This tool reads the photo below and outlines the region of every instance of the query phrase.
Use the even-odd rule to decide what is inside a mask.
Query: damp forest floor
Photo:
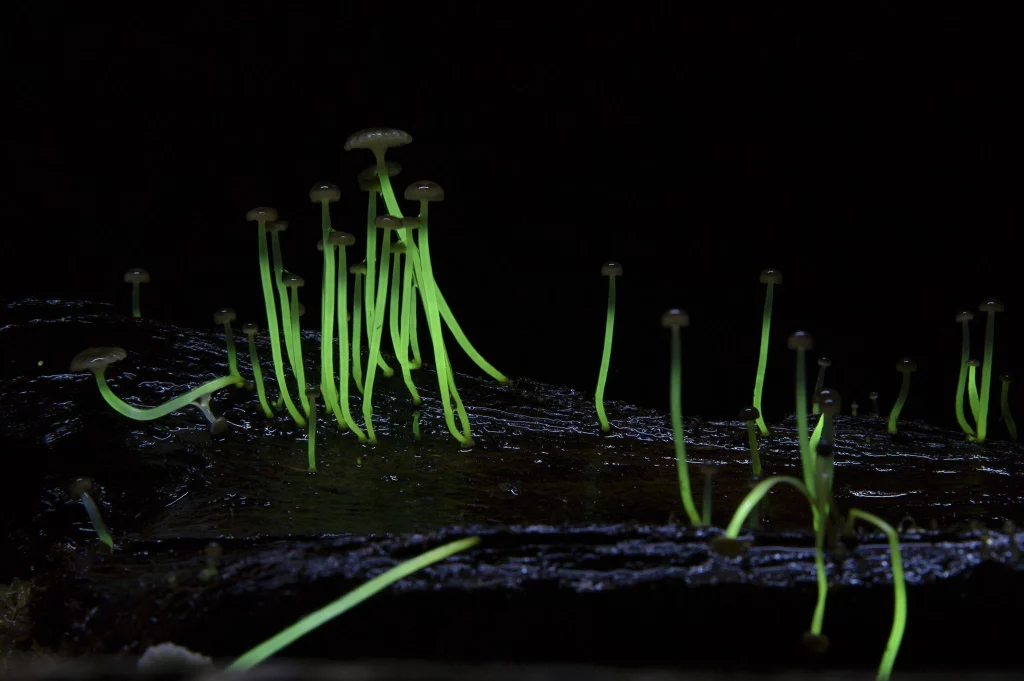
[[[149,645],[169,640],[227,661],[290,623],[394,565],[443,542],[479,534],[480,545],[403,581],[289,647],[280,655],[349,661],[378,658],[461,663],[644,665],[705,670],[874,669],[891,626],[893,595],[887,543],[869,529],[828,550],[829,597],[825,621],[831,649],[819,657],[800,647],[815,601],[813,540],[807,503],[794,491],[776,487],[744,558],[717,557],[707,543],[722,530],[688,528],[683,521],[669,421],[666,413],[609,401],[610,435],[600,434],[589,395],[521,377],[504,386],[474,375],[456,375],[476,442],[464,450],[448,435],[430,367],[414,372],[422,398],[419,441],[412,436],[413,407],[399,376],[377,380],[374,423],[380,444],[365,447],[321,410],[317,431],[318,473],[306,472],[307,433],[286,417],[263,418],[254,391],[230,387],[215,394],[212,408],[231,423],[227,435],[212,436],[200,411],[192,407],[151,422],[122,418],[101,399],[92,375],[67,373],[70,358],[88,346],[121,345],[129,355],[106,372],[112,391],[133,405],[155,405],[228,371],[223,335],[124,316],[105,304],[84,301],[27,299],[1,301],[0,443],[3,457],[0,589],[0,657],[137,656]],[[999,440],[977,446],[958,432],[907,422],[891,437],[880,417],[836,417],[835,498],[841,509],[856,506],[900,526],[909,593],[909,620],[896,670],[1018,668],[1016,631],[1024,597],[1024,564],[1020,560],[1024,449]],[[701,466],[714,467],[712,525],[722,528],[751,485],[745,422],[686,419],[685,435],[696,497],[702,494]],[[765,475],[800,475],[793,417],[778,423],[760,445]],[[116,543],[112,552],[97,541],[83,508],[67,491],[78,477],[87,477]],[[306,377],[317,376],[318,336],[305,333]],[[204,549],[213,540],[224,550],[211,578]],[[243,335],[237,355],[242,376],[252,376]],[[263,363],[269,393],[275,395],[272,366]],[[263,362],[271,356],[265,336],[258,343]]]

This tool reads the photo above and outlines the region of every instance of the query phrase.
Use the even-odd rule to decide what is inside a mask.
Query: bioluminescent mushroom
[[[124,282],[132,284],[132,314],[133,318],[141,318],[140,299],[140,284],[150,282],[150,275],[144,268],[132,268],[127,271],[124,276]]]
[[[769,268],[760,272],[759,282],[766,284],[766,293],[764,310],[762,320],[761,339],[758,366],[755,381],[753,400],[753,406],[758,410],[759,416],[757,422],[758,427],[762,435],[767,435],[769,431],[761,414],[761,403],[767,360],[769,336],[773,303],[773,296],[774,286],[782,283],[782,274],[778,269]]]
[[[290,325],[294,355],[291,361],[294,374],[299,387],[300,401],[304,412],[309,415],[309,406],[306,394],[301,388],[305,383],[303,353],[302,355],[300,317],[305,311],[298,298],[298,289],[305,286],[304,278],[294,273],[288,272],[283,272],[281,278],[282,287],[285,291],[281,299],[290,299],[287,308],[291,315]]]
[[[321,393],[319,386],[311,386],[306,389],[304,394],[309,406],[309,416],[307,446],[308,470],[312,473],[316,473],[315,441],[317,420],[316,415],[317,406],[315,401],[320,397]]]
[[[255,336],[258,332],[258,327],[254,322],[244,323],[242,329],[248,338],[250,353],[250,360],[252,367],[255,384],[260,404],[265,416],[269,418],[273,417],[274,413],[267,400],[263,381],[263,377],[255,341]]]
[[[917,364],[911,358],[902,358],[896,365],[896,370],[901,373],[903,377],[900,391],[890,414],[888,425],[888,432],[893,435],[897,433],[897,421],[900,413],[905,404],[909,392],[910,378],[910,374],[917,370]]]
[[[339,353],[339,378],[337,391],[341,418],[346,426],[355,434],[361,442],[366,441],[366,434],[359,428],[351,414],[349,394],[349,353],[347,273],[349,269],[347,265],[347,247],[355,243],[354,235],[341,231],[335,231],[329,237],[328,242],[331,247],[338,249],[336,275],[336,295],[331,298],[335,304],[338,323]],[[353,323],[358,325],[360,317],[358,313],[353,316]],[[334,381],[332,367],[330,380]],[[357,360],[355,366],[360,366]],[[340,416],[336,412],[336,419]],[[358,360],[357,356],[352,359]]]
[[[281,328],[279,324],[272,280],[270,260],[267,244],[267,223],[276,221],[278,216],[276,209],[265,207],[257,207],[247,212],[247,220],[257,222],[259,231],[259,254],[261,278],[265,306],[268,322],[268,332],[270,339],[276,378],[281,397],[290,415],[300,427],[307,425],[305,419],[292,400],[286,385],[280,337]],[[283,319],[286,334],[291,319]]]
[[[820,357],[817,361],[819,368],[816,379],[814,389],[812,395],[815,395],[823,389],[826,370],[832,363],[830,358],[826,357]],[[812,414],[820,414],[820,405],[815,399],[812,404]]]
[[[232,308],[221,308],[214,313],[214,322],[224,326],[228,354],[229,374],[239,375],[237,363],[237,357],[232,327],[230,323],[236,320],[236,314]]]
[[[1009,408],[1008,395],[1009,387],[1012,382],[1012,376],[1008,373],[1003,373],[1000,377],[1001,385],[1001,395],[1000,399],[1001,413],[1003,419],[1008,429],[1011,441],[1017,442],[1017,430]]]
[[[334,355],[333,350],[335,307],[335,266],[334,249],[328,247],[330,237],[333,231],[331,222],[330,203],[340,201],[341,192],[337,186],[329,183],[317,183],[309,190],[310,202],[320,204],[321,212],[321,238],[319,245],[323,255],[321,310],[321,341],[320,345],[321,383],[327,413],[332,413],[339,398],[334,387]]]
[[[968,322],[974,319],[974,314],[967,310],[959,312],[956,316],[956,321],[962,325],[962,342],[961,357],[956,394],[955,412],[958,423],[967,436],[973,437],[976,433],[966,420],[963,407],[964,395],[967,379],[970,344],[969,326]]]
[[[670,409],[677,466],[677,472],[683,506],[692,525],[701,527],[702,521],[694,502],[689,478],[681,411],[681,336],[680,329],[689,326],[689,316],[685,311],[678,309],[670,309],[661,316],[661,325],[671,330],[671,341],[670,356],[671,360],[670,379]]]
[[[987,312],[984,354],[982,369],[980,403],[977,424],[977,443],[984,443],[987,432],[987,418],[991,395],[991,389],[994,349],[994,330],[995,314],[1004,311],[1005,307],[999,300],[993,298],[984,300],[979,307],[979,311]]]
[[[756,407],[750,406],[742,409],[739,413],[738,418],[747,422],[747,428],[749,448],[751,454],[752,466],[752,475],[759,478],[761,474],[761,463],[758,448],[756,423],[760,415]]]
[[[110,549],[114,548],[113,540],[103,520],[97,505],[89,493],[92,488],[92,481],[87,478],[80,478],[71,485],[71,496],[81,502],[86,511],[98,539]]]
[[[595,402],[601,430],[607,433],[610,429],[604,406],[604,395],[611,355],[614,326],[616,294],[616,279],[623,274],[622,264],[614,261],[608,261],[601,266],[601,274],[609,279],[608,299],[603,350],[595,396]]]

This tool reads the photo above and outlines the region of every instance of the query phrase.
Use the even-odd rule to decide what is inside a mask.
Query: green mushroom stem
[[[967,385],[968,387],[968,400],[973,419],[978,423],[980,412],[980,397],[977,384],[977,376],[976,371],[981,365],[981,361],[976,359],[970,359],[967,361],[968,375]]]
[[[702,519],[695,506],[689,478],[681,411],[681,338],[680,329],[689,325],[689,318],[686,312],[678,309],[670,309],[661,316],[661,325],[671,330],[671,345],[670,356],[671,360],[670,381],[670,408],[677,467],[678,482],[683,505],[691,524],[698,527],[702,525]]]
[[[813,340],[810,335],[802,331],[796,331],[789,338],[787,344],[790,349],[795,350],[797,354],[796,369],[796,416],[802,468],[805,486],[813,500],[813,473],[815,469],[814,460],[814,453],[809,442],[806,388],[806,351],[813,348]]]
[[[782,283],[782,273],[778,270],[770,268],[762,271],[759,278],[760,282],[766,284],[766,293],[764,310],[762,319],[761,338],[758,366],[755,381],[753,400],[753,406],[759,413],[757,425],[762,435],[767,435],[769,431],[760,413],[762,408],[761,404],[768,352],[769,336],[773,303],[773,294],[774,286]]]
[[[595,397],[595,403],[600,425],[601,432],[609,432],[610,426],[604,409],[604,396],[610,361],[612,347],[615,315],[616,289],[616,279],[622,275],[623,269],[621,264],[613,261],[608,261],[601,266],[601,274],[609,279],[608,302],[606,317],[604,343]]]
[[[761,476],[762,468],[759,454],[757,420],[760,416],[758,409],[752,405],[741,410],[738,417],[740,419],[746,421],[749,447],[752,464],[752,473],[753,477],[758,478]]]
[[[296,363],[294,344],[295,340],[294,329],[290,324],[292,318],[288,290],[284,282],[285,272],[280,241],[280,234],[288,229],[290,223],[286,220],[275,220],[268,227],[271,239],[273,262],[273,272],[276,289],[280,303],[282,318],[282,323],[286,354],[289,362],[295,372]],[[300,401],[303,405],[304,411],[309,412],[305,407],[305,394],[300,382],[298,390]]]
[[[1001,384],[1001,394],[1000,398],[1001,414],[1009,432],[1010,439],[1013,443],[1017,441],[1017,430],[1009,408],[1008,395],[1009,388],[1012,381],[1010,374],[1004,374],[1000,376]]]
[[[409,332],[400,323],[401,300],[400,295],[405,288],[402,283],[408,279],[403,277],[402,267],[406,249],[405,244],[399,241],[392,245],[393,262],[389,310],[389,328],[393,349],[403,375],[403,380],[413,400],[414,406],[419,406],[422,401],[413,381],[411,373],[412,368],[405,347],[406,341],[402,335]],[[405,273],[411,272],[411,266],[405,257]],[[411,279],[410,284],[407,290],[411,291]]]
[[[910,374],[917,369],[917,363],[908,358],[904,358],[896,364],[896,369],[903,375],[901,388],[896,401],[890,413],[888,424],[888,431],[891,436],[897,434],[897,421],[900,413],[906,402],[909,392],[910,378]]]
[[[371,444],[376,444],[377,440],[372,423],[372,398],[377,366],[373,359],[379,355],[389,281],[391,234],[392,227],[401,226],[401,219],[386,215],[376,217],[376,227],[383,230],[380,264],[374,307],[373,326],[368,329],[370,340],[369,357],[363,396],[362,410],[367,438]],[[368,275],[367,282],[371,281]]]
[[[290,295],[290,302],[288,306],[291,317],[290,325],[293,342],[293,350],[292,367],[297,382],[300,388],[305,384],[304,366],[301,339],[300,318],[304,309],[301,305],[298,298],[298,289],[306,284],[302,277],[287,271],[283,276],[282,282],[286,290],[285,299]],[[300,391],[300,401],[304,412],[309,416],[310,410],[306,391]]]
[[[361,348],[363,315],[362,308],[364,295],[363,284],[367,271],[366,262],[351,265],[350,271],[354,276],[352,324],[352,352],[351,359],[353,380],[360,395],[364,393],[364,381],[362,369]]]
[[[965,434],[969,437],[975,436],[975,432],[966,419],[964,412],[964,396],[967,380],[970,343],[969,321],[973,320],[974,316],[971,311],[960,311],[956,317],[956,321],[962,325],[962,345],[960,363],[956,393],[955,412],[958,423]]]
[[[267,401],[261,368],[254,336],[258,333],[258,326],[254,323],[245,323],[242,328],[248,339],[250,354],[250,359],[256,388],[260,404],[264,414],[268,418],[273,417],[274,413]]]
[[[124,282],[132,284],[132,314],[133,318],[141,318],[140,297],[140,284],[150,282],[150,275],[144,268],[132,268],[127,271],[124,276]]]
[[[851,411],[851,415],[855,417],[858,415],[858,411],[859,407],[858,403],[856,401],[852,401],[850,405]]]
[[[332,227],[330,211],[330,203],[340,201],[341,193],[338,187],[329,183],[318,183],[309,190],[310,202],[320,204],[321,211],[321,241],[318,245],[323,253],[323,271],[321,305],[321,381],[326,411],[329,415],[335,411],[338,399],[334,385],[334,359],[333,346],[334,338],[335,254],[330,239],[334,231]]]
[[[315,444],[317,419],[316,414],[317,405],[315,400],[322,394],[318,386],[310,386],[305,392],[310,409],[309,416],[307,447],[308,470],[312,473],[316,473],[316,448]]]
[[[712,517],[713,487],[713,480],[716,470],[714,466],[705,465],[700,468],[703,477],[702,514],[702,525],[706,527],[711,527]]]
[[[248,211],[247,220],[257,222],[259,230],[259,255],[262,287],[268,322],[268,328],[276,377],[282,401],[295,422],[301,427],[306,425],[305,419],[292,400],[285,380],[284,367],[279,333],[280,329],[274,296],[269,255],[266,241],[267,235],[266,222],[277,220],[277,211],[272,208],[259,207]],[[284,320],[284,334],[288,333],[289,319]]]
[[[869,393],[869,399],[871,402],[871,406],[873,416],[878,416],[880,412],[878,402],[878,398],[879,396],[877,392],[873,391]]]
[[[996,299],[987,299],[979,306],[979,310],[987,313],[984,355],[982,367],[981,388],[979,412],[977,424],[977,442],[982,444],[985,440],[987,433],[987,418],[990,404],[994,348],[994,331],[995,313],[1004,311],[1004,305]]]
[[[354,236],[348,233],[339,231],[331,234],[329,238],[329,246],[338,248],[336,275],[336,296],[332,299],[336,306],[338,325],[339,355],[339,374],[337,390],[338,400],[338,407],[335,411],[336,418],[343,419],[343,425],[350,429],[362,443],[366,441],[366,436],[351,414],[349,392],[349,357],[347,273],[347,246],[354,242]],[[361,317],[358,311],[352,317],[353,324],[358,324]],[[358,357],[353,357],[354,366],[359,367]],[[358,301],[359,292],[356,292],[356,301]]]
[[[120,347],[97,347],[84,350],[74,357],[69,368],[73,372],[90,371],[95,377],[101,394],[107,403],[120,414],[132,419],[142,421],[154,420],[178,411],[194,402],[204,394],[211,393],[229,386],[242,386],[244,381],[239,375],[231,375],[212,380],[184,394],[156,407],[144,408],[131,406],[113,394],[105,379],[105,370],[111,364],[126,358],[126,352]]]
[[[98,506],[89,493],[92,487],[92,481],[83,477],[75,481],[71,489],[71,496],[78,499],[85,509],[98,539],[110,549],[114,549],[114,542],[103,520]]]
[[[231,324],[236,318],[235,312],[230,308],[222,308],[214,313],[214,322],[224,326],[228,357],[229,373],[233,375],[239,375],[237,363],[237,356]]]
[[[907,613],[907,597],[903,564],[898,535],[893,527],[875,515],[853,508],[848,511],[847,533],[852,533],[853,524],[858,519],[874,525],[886,535],[890,546],[891,558],[890,562],[894,592],[894,602],[893,621],[889,636],[876,678],[880,681],[889,681],[894,664],[900,648],[906,625]]]

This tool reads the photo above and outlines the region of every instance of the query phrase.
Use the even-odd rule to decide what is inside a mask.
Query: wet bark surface
[[[230,658],[373,576],[444,541],[477,533],[483,540],[476,548],[412,576],[288,648],[287,655],[341,659],[377,657],[452,661],[559,662],[750,669],[874,667],[886,645],[893,605],[888,546],[876,533],[849,537],[827,551],[830,591],[824,626],[832,645],[825,657],[814,657],[799,645],[815,604],[814,553],[807,502],[791,489],[776,488],[742,558],[722,558],[707,545],[721,530],[684,528],[668,415],[610,401],[611,435],[600,434],[589,395],[520,378],[505,386],[461,373],[456,378],[473,427],[476,447],[461,450],[447,433],[431,370],[416,371],[422,440],[412,434],[413,408],[400,377],[380,379],[374,401],[378,446],[363,446],[320,408],[317,475],[306,472],[306,432],[285,415],[264,419],[252,390],[229,388],[215,394],[212,408],[232,425],[226,436],[211,436],[201,411],[191,407],[155,421],[135,422],[115,413],[101,398],[92,375],[67,373],[69,359],[88,346],[121,345],[129,356],[106,372],[112,391],[133,405],[152,406],[228,372],[223,335],[124,317],[102,303],[33,300],[5,301],[0,343],[4,354],[0,411],[4,456],[12,464],[3,501],[4,580],[32,578],[31,641],[62,654],[137,653],[167,639],[216,657]],[[1021,534],[1005,521],[1021,519],[1023,450],[1005,442],[969,443],[957,432],[909,422],[891,437],[881,417],[837,417],[835,502],[877,514],[900,527],[910,597],[908,628],[896,669],[1012,667],[1015,663],[1014,611],[1024,602]],[[695,494],[702,495],[701,465],[713,466],[713,525],[723,527],[751,485],[745,423],[686,419],[686,438]],[[799,475],[799,455],[792,417],[760,442],[765,475]],[[96,541],[83,508],[66,490],[77,477],[88,477],[117,546],[112,553]],[[319,337],[305,334],[306,377],[318,377]],[[258,343],[269,395],[277,396],[266,337]],[[211,577],[204,548],[215,539],[224,550]],[[243,335],[238,356],[242,376],[252,378]]]

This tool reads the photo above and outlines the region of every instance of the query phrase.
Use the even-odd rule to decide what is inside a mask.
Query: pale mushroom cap
[[[402,219],[402,227],[406,229],[414,229],[418,228],[422,225],[418,216],[407,216]]]
[[[873,400],[877,400],[879,396],[877,392],[873,391],[869,393],[869,399]]]
[[[760,412],[755,406],[747,406],[740,410],[738,417],[739,419],[749,421],[754,421],[760,418]]]
[[[317,398],[321,395],[321,391],[319,386],[311,385],[306,390],[306,394],[307,398],[313,399]]]
[[[1000,375],[1000,381],[1001,381],[1005,383],[1011,383],[1013,382],[1011,374],[1007,372]]]
[[[357,176],[357,180],[361,183],[371,180],[376,180],[379,184],[378,167],[376,164],[363,169]],[[402,167],[399,163],[392,161],[386,161],[385,166],[387,170],[388,177],[393,177],[401,173]]]
[[[406,187],[404,194],[404,199],[409,200],[435,202],[444,200],[444,191],[442,187],[433,181],[425,180],[412,183]]]
[[[282,273],[282,282],[285,287],[302,287],[305,283],[304,278],[294,273],[285,271],[287,272]]]
[[[318,183],[311,188],[309,192],[310,201],[314,203],[333,202],[340,200],[341,193],[339,188],[335,185],[330,183]]]
[[[215,436],[224,434],[229,428],[229,424],[225,416],[221,416],[216,418],[210,425],[209,430],[211,434]]]
[[[403,227],[403,219],[389,215],[378,215],[375,219],[374,223],[377,228],[384,229],[398,229]]]
[[[817,360],[818,365],[822,367],[831,367],[832,363],[831,359],[827,357],[822,357]]]
[[[858,409],[859,407],[859,405],[857,401],[853,401],[850,405],[852,409]]]
[[[835,389],[823,388],[816,397],[816,401],[820,404],[820,409],[822,413],[836,414],[841,412],[841,398],[839,394]]]
[[[257,324],[252,322],[248,322],[242,325],[242,330],[244,334],[250,335],[254,335],[259,332],[259,328]]]
[[[969,359],[967,362],[967,366],[974,367],[980,367],[981,365],[981,361],[976,359]]]
[[[150,275],[144,268],[132,268],[127,271],[124,276],[124,282],[129,283],[148,283],[150,280]]]
[[[316,246],[318,252],[323,252],[323,239],[321,238],[322,239],[318,239]]]
[[[70,365],[71,372],[90,371],[95,372],[104,370],[108,365],[126,358],[126,351],[119,347],[91,347],[82,351],[75,356]]]
[[[82,496],[82,494],[87,493],[92,490],[93,483],[90,478],[77,478],[72,484],[70,490],[71,496],[77,499]]]
[[[301,317],[305,315],[306,309],[303,303],[300,302],[298,306],[298,315]]]
[[[964,310],[959,312],[956,316],[956,322],[963,322],[970,321],[974,319],[974,314],[970,311]]]
[[[783,280],[781,271],[773,268],[763,269],[759,276],[760,283],[769,284],[781,284]]]
[[[789,349],[798,350],[808,350],[813,348],[813,339],[810,334],[798,330],[788,337],[787,345]]]
[[[1002,302],[994,298],[990,298],[983,301],[979,306],[979,311],[988,312],[1003,312],[1005,308]]]
[[[352,265],[349,267],[349,271],[351,274],[362,275],[367,275],[367,266],[365,262],[361,262]]]
[[[353,245],[355,242],[355,237],[350,233],[342,231],[335,231],[328,238],[329,245],[345,247]]]
[[[407,250],[405,243],[400,241],[391,244],[390,249],[392,254],[401,255],[406,254]]]
[[[247,221],[254,221],[271,222],[277,220],[278,216],[276,209],[269,207],[257,207],[248,211],[246,217]]]
[[[622,276],[623,272],[623,268],[621,264],[615,261],[606,261],[601,268],[601,274],[604,276]]]
[[[267,225],[267,230],[270,232],[282,232],[287,230],[289,226],[289,221],[285,220],[276,220]]]
[[[214,319],[215,323],[220,324],[229,323],[236,320],[236,314],[234,310],[230,308],[221,308],[214,313]]]
[[[374,150],[402,146],[411,142],[412,138],[410,134],[399,129],[382,127],[374,127],[360,130],[352,134],[345,142],[344,149],[348,151],[355,149],[365,149]]]
[[[909,373],[917,370],[917,363],[913,360],[909,358],[902,358],[896,365],[896,370],[902,373]]]
[[[678,309],[668,309],[661,317],[661,325],[665,328],[678,328],[687,327],[690,322],[688,315],[685,311]]]

